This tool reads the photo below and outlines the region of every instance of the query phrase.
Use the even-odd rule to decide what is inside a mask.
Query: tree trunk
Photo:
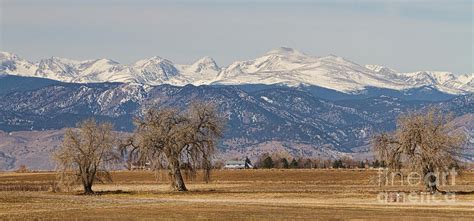
[[[425,173],[424,181],[425,181],[426,188],[429,192],[433,194],[437,192],[439,192],[439,190],[437,187],[437,176],[431,169],[427,169]],[[426,177],[427,176],[429,177]]]
[[[94,193],[92,189],[92,184],[90,183],[84,182],[83,184],[84,190],[84,194],[89,195],[95,194]]]
[[[437,181],[436,177],[432,176],[428,179],[430,180],[426,183],[427,189],[428,191],[429,189],[430,193],[435,194],[433,193],[439,192],[439,188],[438,190],[436,182],[437,182]]]
[[[177,191],[187,191],[187,189],[184,182],[179,166],[179,163],[175,163],[169,166],[171,166],[171,174],[172,184],[172,188]]]

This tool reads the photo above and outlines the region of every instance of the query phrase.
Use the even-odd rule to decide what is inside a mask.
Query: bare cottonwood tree
[[[451,122],[453,116],[442,114],[441,110],[431,109],[426,112],[413,112],[400,116],[398,119],[396,131],[392,133],[383,133],[375,137],[373,141],[374,149],[379,159],[385,161],[388,168],[392,171],[399,171],[403,169],[410,171],[416,172],[423,176],[427,189],[432,192],[438,191],[435,174],[441,171],[445,171],[458,162],[466,138],[461,134],[457,134],[453,133]]]
[[[54,158],[57,163],[60,181],[64,184],[71,184],[79,182],[83,185],[85,194],[93,194],[92,187],[94,181],[102,182],[107,180],[111,180],[108,170],[109,163],[118,160],[120,156],[118,149],[114,146],[115,140],[112,129],[114,127],[109,123],[104,123],[98,124],[92,119],[88,119],[78,124],[76,129],[68,129],[65,135],[62,147],[55,152]]]
[[[128,151],[128,160],[135,163],[150,162],[153,169],[164,168],[168,168],[170,172],[171,185],[174,190],[181,191],[187,191],[183,178],[182,168],[186,174],[194,177],[198,168],[204,169],[204,178],[206,182],[210,180],[211,160],[212,154],[214,153],[217,140],[222,136],[224,121],[218,114],[215,106],[209,103],[201,103],[195,102],[190,105],[187,111],[183,112],[173,108],[166,108],[159,110],[153,109],[149,109],[143,118],[135,121],[136,129],[133,136],[128,139],[123,145],[123,151],[127,152],[127,147],[132,147]]]

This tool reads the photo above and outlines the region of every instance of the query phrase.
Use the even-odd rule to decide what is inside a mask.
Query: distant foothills
[[[288,48],[278,48],[257,59],[234,63],[221,69],[211,58],[206,57],[190,65],[177,65],[168,60],[157,57],[140,61],[130,65],[123,65],[106,59],[77,61],[53,57],[33,63],[9,53],[0,53],[0,132],[0,165],[0,169],[14,169],[24,165],[31,169],[54,169],[49,155],[60,146],[66,128],[75,126],[77,122],[92,117],[100,121],[113,122],[116,132],[127,134],[134,130],[132,119],[142,115],[149,108],[171,107],[185,108],[194,100],[214,102],[227,121],[224,137],[218,145],[219,151],[215,158],[222,160],[250,158],[253,162],[263,155],[276,153],[293,157],[337,159],[350,157],[358,162],[372,159],[370,141],[375,133],[394,130],[397,116],[408,111],[424,111],[432,106],[454,115],[454,130],[464,133],[469,137],[463,160],[474,161],[474,86],[473,75],[456,75],[445,72],[429,72],[399,73],[391,69],[374,65],[362,66],[337,56],[313,57]]]

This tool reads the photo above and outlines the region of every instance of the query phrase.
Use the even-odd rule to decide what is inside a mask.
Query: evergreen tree
[[[333,163],[333,168],[345,168],[343,163],[342,160],[338,159],[340,160],[335,160]]]
[[[376,159],[374,162],[373,160],[372,167],[377,168],[381,167],[380,166],[380,162]]]
[[[298,168],[298,163],[296,159],[294,157],[290,164],[290,166],[289,164],[290,168]]]
[[[262,167],[265,168],[273,168],[274,166],[272,158],[269,156],[268,156],[264,159]]]
[[[281,158],[281,160],[280,160],[282,168],[288,169],[289,168],[289,164],[287,159],[285,158]]]

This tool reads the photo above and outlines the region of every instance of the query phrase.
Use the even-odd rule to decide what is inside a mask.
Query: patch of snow
[[[269,103],[272,103],[273,105],[274,101],[268,98],[269,97],[261,96],[262,99]]]

